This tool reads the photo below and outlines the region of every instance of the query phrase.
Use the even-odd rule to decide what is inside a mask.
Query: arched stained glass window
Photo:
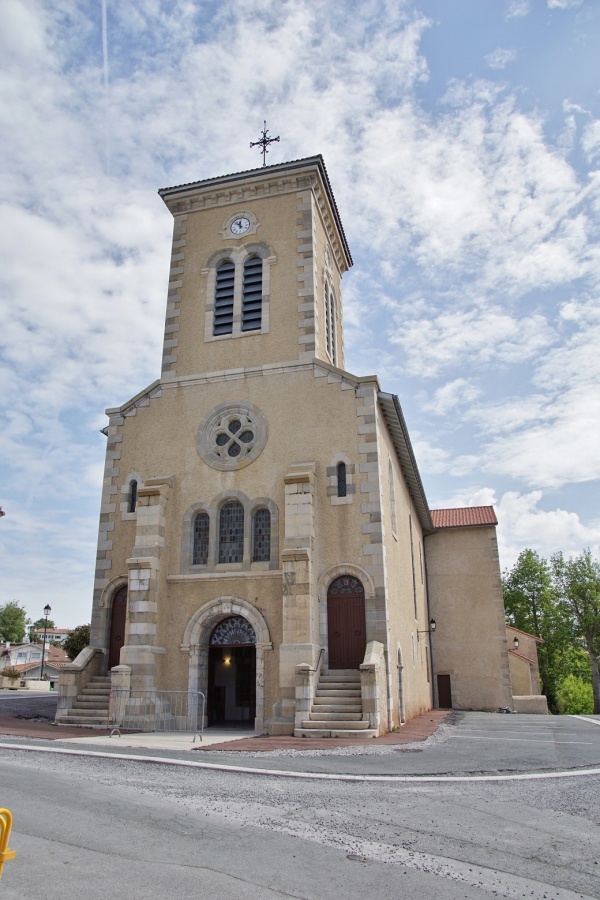
[[[249,645],[256,644],[256,634],[250,622],[241,616],[232,616],[223,620],[214,628],[209,641],[210,646],[224,646]]]
[[[347,479],[346,464],[340,461],[337,465],[337,497],[346,497],[347,493]]]
[[[216,277],[214,311],[213,335],[231,334],[233,329],[234,286],[235,272],[234,263],[230,260],[225,260],[219,264],[216,270]]]
[[[265,508],[257,508],[253,514],[253,552],[252,557],[253,561],[269,561],[271,552],[271,515],[269,509]]]
[[[244,509],[240,502],[232,500],[226,502],[221,508],[219,516],[219,563],[233,563],[242,562],[244,546]]]
[[[205,512],[200,512],[195,516],[193,526],[193,546],[192,565],[206,565],[208,561],[209,539],[209,515]]]
[[[136,479],[131,480],[129,485],[128,500],[128,505],[127,509],[128,513],[132,513],[136,511],[137,501],[137,494],[138,484]]]
[[[243,332],[254,330],[260,330],[262,322],[262,276],[263,262],[261,258],[256,255],[247,259],[244,264],[243,273],[242,318],[241,328]]]

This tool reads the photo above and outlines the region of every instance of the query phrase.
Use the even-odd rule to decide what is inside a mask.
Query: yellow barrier
[[[8,843],[12,826],[12,815],[8,809],[0,808],[0,876],[1,878],[4,862],[16,858],[16,851],[11,851],[8,847]]]

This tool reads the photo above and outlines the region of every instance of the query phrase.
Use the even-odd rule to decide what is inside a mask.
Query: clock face
[[[250,226],[250,222],[248,218],[244,217],[237,217],[230,225],[230,230],[232,234],[237,235],[242,235],[248,230]]]

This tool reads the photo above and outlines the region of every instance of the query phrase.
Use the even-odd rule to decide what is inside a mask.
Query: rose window
[[[236,404],[224,404],[211,411],[200,427],[198,434],[198,451],[205,461],[215,468],[224,469],[235,469],[246,465],[253,461],[262,450],[266,441],[266,421],[260,412],[249,404],[241,402]]]

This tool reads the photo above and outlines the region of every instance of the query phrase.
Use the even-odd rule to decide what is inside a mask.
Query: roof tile
[[[471,506],[473,507],[443,509],[431,510],[431,515],[435,528],[445,528],[475,526],[494,526],[498,524],[493,506]]]

